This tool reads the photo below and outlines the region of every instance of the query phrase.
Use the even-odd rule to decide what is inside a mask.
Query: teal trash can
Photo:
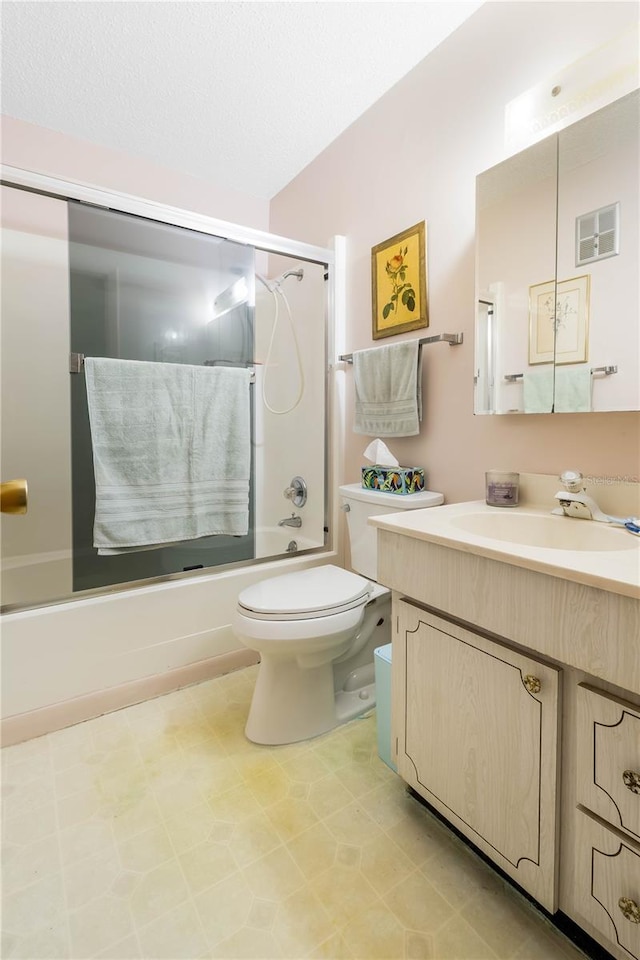
[[[378,753],[380,757],[393,771],[397,773],[397,768],[391,757],[391,679],[392,643],[374,649],[374,666],[375,672],[377,735]]]

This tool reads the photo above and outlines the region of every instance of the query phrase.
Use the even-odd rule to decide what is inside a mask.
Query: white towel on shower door
[[[245,368],[211,367],[87,357],[84,362],[92,442],[96,488],[94,544],[100,554],[123,553],[180,541],[221,534],[237,536],[248,533],[250,453],[250,371]]]

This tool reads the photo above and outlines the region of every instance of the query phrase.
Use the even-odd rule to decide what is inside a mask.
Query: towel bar
[[[85,354],[72,352],[69,358],[69,374],[80,374],[83,370]],[[224,361],[217,361],[204,361],[204,366],[246,366],[241,364],[228,364]],[[256,376],[255,369],[252,365],[248,365],[251,372],[250,383],[255,383]]]
[[[464,343],[463,342],[464,333],[452,334],[446,333],[419,339],[418,344],[421,348],[424,345],[439,342],[447,342],[450,346]],[[347,354],[338,355],[338,361],[353,363],[353,356],[352,352]]]
[[[612,375],[617,373],[618,369],[617,365],[607,365],[605,366],[591,368],[590,372],[592,375],[600,373],[604,374],[606,376]],[[520,373],[514,374],[505,375],[503,379],[507,382],[516,382],[523,378],[524,374]]]

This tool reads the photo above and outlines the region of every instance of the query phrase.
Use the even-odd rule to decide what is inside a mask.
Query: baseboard
[[[29,740],[84,721],[173,691],[187,686],[223,675],[258,662],[260,656],[254,651],[244,649],[216,656],[157,675],[143,678],[24,713],[3,718],[0,724],[0,742],[3,747]]]

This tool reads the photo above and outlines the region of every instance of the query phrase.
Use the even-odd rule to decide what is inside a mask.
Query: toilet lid
[[[238,603],[241,611],[259,618],[288,619],[305,618],[325,616],[358,606],[367,600],[375,586],[363,577],[332,565],[326,565],[314,569],[299,571],[259,582],[240,592]]]

